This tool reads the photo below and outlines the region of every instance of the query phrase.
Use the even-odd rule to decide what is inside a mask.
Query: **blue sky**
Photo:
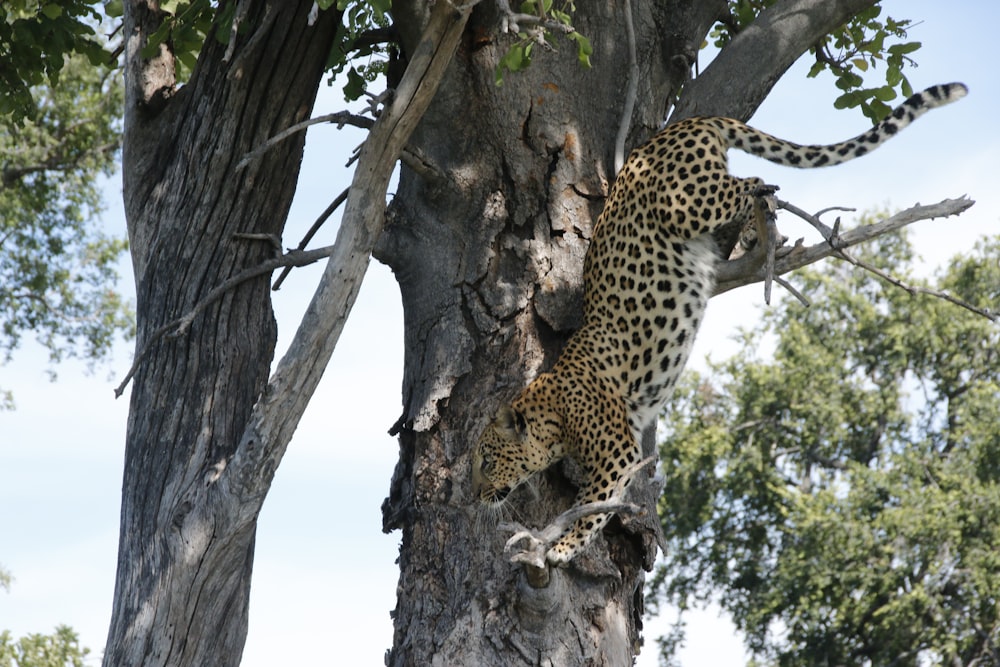
[[[382,535],[380,510],[396,458],[396,442],[385,433],[399,415],[402,368],[402,314],[395,283],[388,269],[374,263],[331,363],[276,476],[259,521],[249,634],[243,664],[250,667],[278,664],[328,664],[331,646],[337,646],[337,664],[380,665],[393,633],[389,613],[395,604],[397,535]],[[60,622],[75,627],[84,644],[99,652],[106,637],[113,592],[127,398],[114,400],[112,391],[129,365],[131,347],[118,344],[112,364],[88,375],[81,364],[70,362],[57,367],[58,381],[49,383],[44,351],[26,344],[0,372],[0,386],[14,390],[17,410],[0,416],[0,563],[16,577],[10,594],[0,593],[0,626],[18,634],[49,631]],[[912,236],[928,273],[986,233],[1000,233],[1000,133],[995,119],[1000,103],[1000,80],[985,50],[1000,19],[1000,6],[993,0],[941,3],[928,0],[895,0],[883,3],[889,15],[920,20],[909,36],[924,43],[908,76],[915,89],[942,82],[963,81],[970,86],[969,98],[929,114],[874,154],[835,169],[802,171],[786,169],[733,153],[731,168],[739,176],[757,175],[782,187],[780,196],[810,211],[832,206],[901,208],[967,194],[979,203],[961,217],[915,224]],[[789,140],[812,143],[841,140],[861,132],[869,123],[857,112],[832,109],[836,92],[829,78],[807,80],[803,63],[787,73],[750,123]],[[342,165],[361,136],[322,125],[310,130],[303,172],[284,245],[294,245],[314,218],[350,181]],[[713,300],[691,359],[700,367],[709,351],[717,359],[736,350],[730,338],[736,326],[753,324],[762,301],[761,286],[749,286]],[[684,664],[741,664],[742,651],[730,625],[712,609],[692,616]],[[295,271],[275,300],[282,349],[295,326],[322,268],[312,267]],[[115,233],[124,233],[119,181],[108,182],[106,226]],[[324,88],[315,115],[343,107],[336,91]],[[812,233],[785,213],[778,225],[792,239]],[[648,642],[665,624],[655,619],[646,624]],[[336,228],[324,229],[315,245],[331,243]],[[657,664],[652,647],[638,661],[644,667]]]

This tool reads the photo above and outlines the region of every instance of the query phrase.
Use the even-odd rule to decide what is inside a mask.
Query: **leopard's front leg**
[[[641,451],[625,416],[621,414],[619,419],[609,419],[582,434],[580,440],[581,450],[577,459],[582,464],[586,477],[586,482],[577,495],[572,509],[582,508],[592,503],[609,504],[622,504],[625,491],[640,463]],[[581,549],[587,546],[607,523],[613,514],[596,509],[592,512],[577,518],[546,553],[546,561],[558,566],[567,564]]]

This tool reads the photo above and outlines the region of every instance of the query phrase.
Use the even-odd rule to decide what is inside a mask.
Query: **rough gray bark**
[[[187,335],[154,345],[135,373],[126,442],[120,544],[114,603],[104,665],[239,665],[247,629],[247,609],[257,513],[264,496],[259,487],[226,471],[253,407],[267,380],[276,335],[266,276],[242,284],[196,319]],[[173,92],[172,57],[165,48],[154,60],[143,60],[138,51],[161,20],[155,2],[125,2],[127,111],[123,149],[124,196],[137,288],[137,344],[140,349],[155,328],[187,312],[208,290],[273,253],[267,242],[239,240],[233,234],[252,233],[280,236],[295,187],[303,144],[302,136],[285,143],[237,175],[232,167],[252,148],[310,113],[339,17],[329,11],[311,28],[305,20],[312,0],[268,12],[266,2],[246,2],[248,31],[231,62],[223,61],[225,46],[210,38],[203,47],[197,72],[185,86]],[[257,470],[254,477],[268,480],[273,471]]]

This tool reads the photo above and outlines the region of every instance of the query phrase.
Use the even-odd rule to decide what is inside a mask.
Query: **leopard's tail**
[[[811,168],[836,165],[861,156],[875,149],[929,110],[959,100],[967,94],[968,88],[960,82],[933,86],[913,95],[893,110],[889,116],[861,135],[846,141],[829,145],[800,145],[780,139],[735,121],[730,121],[722,130],[730,146],[779,164],[800,168]]]

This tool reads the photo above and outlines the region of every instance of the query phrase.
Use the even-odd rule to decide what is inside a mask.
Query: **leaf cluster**
[[[390,55],[397,47],[390,44],[395,39],[391,34],[391,0],[365,0],[354,2],[347,0],[336,0],[336,10],[343,12],[341,24],[338,29],[328,62],[329,77],[328,82],[331,86],[346,69],[346,82],[343,88],[345,99],[349,101],[357,100],[367,91],[368,85],[387,73]],[[324,9],[334,5],[334,0],[325,0],[318,5]],[[384,39],[369,38],[377,33],[385,33],[391,36]]]
[[[0,356],[0,363],[10,358],[25,332],[32,332],[48,350],[53,363],[68,355],[97,360],[107,354],[116,333],[132,333],[131,306],[113,289],[117,279],[117,261],[127,246],[125,240],[110,238],[98,230],[97,223],[102,206],[98,177],[113,172],[121,133],[119,119],[123,101],[120,77],[105,68],[96,67],[79,55],[66,60],[56,86],[42,84],[29,90],[34,104],[32,118],[0,125]]]
[[[1000,327],[939,299],[911,295],[843,264],[800,274],[815,305],[807,310],[790,301],[765,314],[761,326],[743,333],[744,354],[713,365],[711,377],[687,373],[664,416],[667,435],[660,448],[668,482],[659,508],[669,547],[666,565],[659,570],[650,592],[683,608],[710,600],[718,601],[745,635],[759,665],[870,664],[996,664],[1000,650],[1000,428]],[[977,305],[1000,300],[1000,237],[982,242],[972,254],[955,259],[939,281],[943,288]],[[900,275],[913,259],[907,242],[897,236],[866,252],[865,261]],[[776,341],[773,359],[761,359],[753,350],[768,337]]]
[[[85,660],[90,650],[79,645],[78,635],[68,626],[61,625],[50,635],[35,633],[24,636],[15,641],[7,631],[0,632],[0,667],[84,667]]]
[[[913,25],[911,20],[882,17],[882,6],[876,5],[857,14],[837,30],[826,36],[809,50],[816,60],[807,75],[812,78],[827,70],[834,76],[836,87],[843,92],[833,103],[836,109],[857,108],[875,123],[888,115],[899,92],[906,98],[914,93],[904,73],[906,67],[914,64],[911,55],[920,48],[921,42],[907,40],[907,30]],[[713,28],[710,35],[716,48],[724,48],[732,38],[756,19],[762,11],[774,4],[775,0],[730,0],[728,15]],[[884,67],[884,81],[866,81],[866,76],[872,75]]]
[[[572,23],[573,15],[576,9],[575,4],[572,0],[566,0],[557,7],[553,0],[526,0],[521,3],[520,10],[522,15],[537,17],[537,23],[521,27],[517,33],[517,41],[510,46],[497,65],[495,79],[497,85],[502,85],[504,74],[508,72],[515,73],[527,69],[531,64],[535,46],[555,51],[558,45],[558,40],[552,28],[559,27],[559,33],[575,44],[579,63],[586,68],[591,67],[590,57],[594,51],[588,38],[575,30]]]
[[[100,22],[100,13],[93,7],[94,3],[81,0],[66,0],[58,2],[49,2],[45,0],[7,0],[0,4],[0,117],[7,117],[16,123],[33,118],[38,112],[33,92],[45,84],[57,85],[66,59],[75,53],[84,56],[92,65],[99,66],[107,63],[110,57],[93,27]]]

